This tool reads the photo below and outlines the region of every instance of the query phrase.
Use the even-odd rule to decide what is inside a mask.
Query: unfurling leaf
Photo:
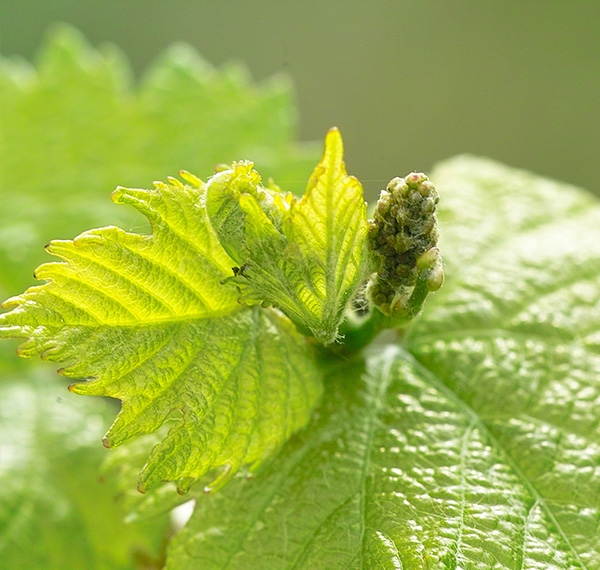
[[[261,302],[277,306],[297,324],[310,331],[315,338],[327,345],[338,338],[338,329],[348,305],[367,276],[366,236],[367,232],[366,209],[361,185],[356,178],[347,175],[343,160],[343,145],[339,130],[331,129],[327,136],[323,158],[313,173],[303,197],[297,201],[291,194],[283,194],[276,188],[266,188],[260,184],[260,177],[249,162],[234,163],[231,168],[215,175],[207,184],[207,212],[222,244],[237,264],[231,286],[236,285],[241,293],[240,300],[251,304]]]
[[[292,432],[303,426],[320,394],[320,379],[307,344],[286,317],[273,309],[248,308],[238,303],[236,292],[220,284],[233,265],[207,221],[204,205],[204,185],[192,175],[184,174],[189,186],[172,179],[169,184],[158,183],[154,190],[118,189],[114,195],[115,202],[132,205],[149,218],[153,235],[137,235],[112,227],[89,231],[72,241],[51,242],[48,251],[64,260],[40,266],[36,275],[48,282],[4,303],[14,310],[0,316],[0,335],[28,338],[19,350],[23,356],[41,355],[47,360],[68,362],[62,372],[65,376],[90,380],[72,385],[72,392],[120,398],[123,407],[105,438],[105,446],[118,446],[134,436],[153,432],[167,421],[173,424],[165,439],[155,447],[140,477],[139,488],[143,491],[165,480],[176,480],[182,493],[207,472],[221,468],[210,489],[219,488],[245,464],[254,469],[287,440]]]

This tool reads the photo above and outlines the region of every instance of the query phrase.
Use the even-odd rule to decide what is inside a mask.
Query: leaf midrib
[[[387,347],[380,357],[383,361],[381,369],[379,388],[373,396],[373,403],[371,407],[374,413],[368,414],[367,439],[365,446],[365,451],[361,476],[360,491],[361,493],[359,506],[360,510],[361,525],[360,538],[360,566],[363,567],[363,547],[365,539],[366,523],[366,503],[367,481],[371,462],[372,442],[374,438],[380,412],[391,381],[391,370],[400,351],[396,346],[391,345]]]
[[[123,322],[98,322],[95,324],[86,323],[70,322],[59,327],[52,327],[48,325],[43,325],[55,331],[67,330],[74,327],[91,329],[108,328],[118,329],[135,328],[157,325],[176,325],[189,322],[219,319],[235,315],[246,310],[252,310],[252,307],[240,304],[239,307],[231,308],[207,314],[199,314],[183,315],[176,318],[168,317],[162,318]],[[5,326],[0,323],[0,331]]]

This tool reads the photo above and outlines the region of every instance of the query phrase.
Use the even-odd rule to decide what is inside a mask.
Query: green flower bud
[[[423,173],[412,173],[404,178],[399,177],[392,179],[381,193],[373,218],[369,223],[368,243],[373,259],[373,266],[376,270],[367,286],[367,296],[376,307],[386,315],[395,317],[414,316],[411,297],[419,279],[421,289],[426,292],[419,296],[420,302],[419,307],[428,291],[435,291],[441,287],[444,277],[441,256],[436,246],[438,237],[436,206],[440,198],[434,185]]]
[[[433,247],[422,254],[417,258],[417,266],[419,270],[426,269],[430,269],[439,263],[440,257],[439,250],[437,247]]]
[[[441,263],[429,271],[426,283],[427,289],[432,292],[436,291],[442,287],[445,278],[443,268]]]

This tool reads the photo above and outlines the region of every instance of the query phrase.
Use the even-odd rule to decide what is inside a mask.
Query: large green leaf
[[[12,570],[65,570],[69,569],[110,570],[127,570],[140,567],[140,562],[150,568],[159,566],[162,553],[157,550],[169,530],[169,518],[162,517],[144,525],[123,524],[125,510],[114,485],[100,481],[98,474],[104,453],[97,443],[105,423],[115,412],[107,400],[82,399],[63,393],[53,371],[38,369],[29,376],[27,385],[19,378],[4,378],[0,390],[0,520],[0,567]]]
[[[143,491],[165,481],[177,480],[181,492],[210,470],[221,468],[210,488],[219,488],[245,464],[253,469],[282,445],[294,431],[305,425],[320,392],[320,378],[309,347],[287,318],[273,309],[249,308],[237,303],[235,292],[220,283],[233,265],[208,223],[204,207],[204,185],[188,173],[189,186],[172,179],[170,184],[157,183],[155,190],[118,189],[114,194],[115,202],[132,205],[150,219],[152,235],[134,234],[112,227],[86,232],[72,241],[51,242],[47,250],[65,261],[42,265],[35,274],[48,282],[6,302],[14,309],[0,316],[0,336],[28,338],[19,349],[22,356],[42,355],[44,359],[69,363],[61,372],[67,377],[91,380],[70,386],[79,394],[109,396],[123,401],[122,409],[103,441],[107,447],[117,446],[137,435],[151,433],[168,421],[174,423],[163,441],[155,447],[140,476],[139,489]]]
[[[252,482],[238,480],[222,494],[198,499],[196,511],[187,527],[171,543],[167,568],[244,569],[338,568],[548,570],[597,569],[600,562],[600,206],[582,191],[479,159],[459,158],[442,165],[431,176],[441,194],[442,249],[449,279],[398,345],[375,344],[362,359],[321,361],[327,377],[324,400],[308,430],[293,438],[270,467]]]

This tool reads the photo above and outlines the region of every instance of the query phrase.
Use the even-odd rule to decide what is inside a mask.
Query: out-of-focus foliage
[[[0,296],[5,298],[31,283],[31,269],[45,259],[41,247],[51,239],[70,238],[90,227],[120,223],[127,229],[146,225],[142,219],[112,207],[107,197],[117,185],[140,186],[186,169],[204,178],[212,173],[214,164],[252,158],[265,177],[274,177],[289,190],[302,191],[318,156],[317,147],[294,144],[296,116],[291,85],[286,78],[279,76],[255,86],[244,67],[229,65],[217,71],[186,45],[173,45],[145,74],[139,86],[132,86],[127,62],[115,47],[96,52],[73,28],[59,28],[47,43],[36,68],[20,60],[0,58]]]
[[[125,524],[126,507],[112,481],[103,481],[100,476],[100,467],[106,452],[98,444],[106,425],[115,411],[108,400],[78,399],[67,393],[52,371],[38,367],[25,378],[16,376],[1,379],[0,392],[0,567],[13,570],[64,570],[68,569],[113,570],[127,570],[134,567],[135,561],[148,564],[147,568],[159,568],[164,555],[161,551],[169,528],[169,519],[163,515],[141,524]]]

